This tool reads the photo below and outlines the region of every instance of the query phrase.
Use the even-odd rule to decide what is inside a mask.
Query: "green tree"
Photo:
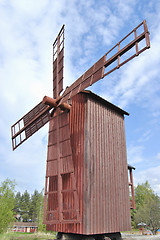
[[[151,199],[155,196],[154,192],[151,188],[147,180],[146,182],[142,184],[138,184],[136,188],[135,189],[135,196],[136,208],[138,211],[139,207],[144,206],[142,205]]]
[[[16,218],[19,222],[21,219],[21,211],[20,206],[21,198],[21,194],[22,193],[18,192],[17,193],[15,196],[15,205],[14,209],[16,217]]]
[[[44,208],[44,189],[43,189],[40,194],[40,206],[38,216],[38,230],[41,231],[46,231],[46,226],[47,225],[43,224]]]
[[[32,194],[31,199],[30,212],[32,221],[34,222],[38,220],[38,216],[40,205],[40,195],[38,191],[36,190],[35,189],[33,196]]]
[[[1,183],[0,188],[0,232],[5,232],[8,227],[10,223],[14,221],[14,211],[13,211],[15,204],[15,195],[14,197],[15,182],[8,179],[7,179]]]
[[[30,196],[28,192],[27,191],[27,190],[22,194],[20,202],[21,215],[23,219],[24,222],[27,222],[29,220],[30,216],[29,212],[30,210]]]
[[[45,229],[45,225],[43,225],[43,218],[44,202],[44,193],[43,189],[40,193],[36,190],[35,190],[33,195],[31,197],[31,205],[30,212],[32,221],[37,222],[39,230],[42,231],[46,230]]]
[[[18,192],[17,193],[15,196],[15,209],[14,209],[17,214],[20,210],[21,194],[22,193]]]
[[[150,228],[155,234],[158,229],[159,229],[160,225],[160,199],[154,192],[151,188],[147,180],[146,183],[140,185],[140,184],[136,187],[135,192],[136,210],[135,214],[134,215],[134,221],[136,225],[141,222],[142,222],[146,223],[148,228]]]

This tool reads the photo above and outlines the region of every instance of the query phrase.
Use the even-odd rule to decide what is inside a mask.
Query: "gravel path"
[[[123,240],[152,240],[157,239],[155,240],[160,240],[160,235],[145,236],[145,235],[142,236],[138,235],[126,234],[122,234],[122,236]]]

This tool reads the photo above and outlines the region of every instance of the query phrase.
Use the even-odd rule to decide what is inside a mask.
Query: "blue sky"
[[[134,174],[134,181],[135,185],[148,180],[154,191],[160,195],[160,90],[160,1],[118,0],[107,1],[101,0],[97,1],[91,0],[60,0],[56,1],[46,0],[0,0],[0,79],[1,83],[0,106],[1,117],[0,118],[0,181],[5,180],[8,176],[11,180],[15,179],[17,183],[17,190],[22,192],[27,189],[31,193],[36,189],[40,190],[44,187],[47,152],[47,144],[48,124],[44,127],[16,150],[13,152],[11,148],[11,140],[10,127],[20,118],[42,100],[44,95],[52,96],[52,44],[56,37],[62,25],[65,24],[65,51],[64,88],[73,82],[91,66],[113,46],[141,22],[146,19],[150,33],[151,44],[151,48],[121,68],[95,84],[90,89],[94,92],[129,112],[130,116],[125,118],[128,162],[137,168]]]

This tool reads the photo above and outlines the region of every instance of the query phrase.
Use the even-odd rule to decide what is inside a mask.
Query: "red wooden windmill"
[[[106,236],[115,237],[115,233],[130,229],[130,204],[128,182],[128,177],[124,125],[124,115],[128,113],[89,91],[83,90],[123,65],[142,52],[150,47],[149,34],[145,19],[141,24],[134,29],[124,38],[120,41],[69,87],[61,94],[63,90],[63,69],[64,47],[64,25],[61,29],[53,45],[53,98],[45,96],[41,102],[11,127],[12,133],[12,140],[13,150],[15,149],[49,121],[48,153],[47,157],[44,214],[44,222],[49,230],[56,231],[62,233],[72,233],[81,234],[76,236],[91,235],[96,238]],[[140,49],[139,43],[144,39],[145,43]],[[112,63],[118,63],[110,69]],[[125,60],[121,59],[126,54]],[[143,31],[139,32],[143,27]],[[127,54],[131,51],[131,55]]]

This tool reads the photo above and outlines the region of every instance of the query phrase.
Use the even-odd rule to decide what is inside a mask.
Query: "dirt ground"
[[[158,240],[160,240],[160,235],[154,235],[148,236],[142,235],[144,236],[129,234],[122,234],[122,239],[125,240],[155,240],[153,239]]]

